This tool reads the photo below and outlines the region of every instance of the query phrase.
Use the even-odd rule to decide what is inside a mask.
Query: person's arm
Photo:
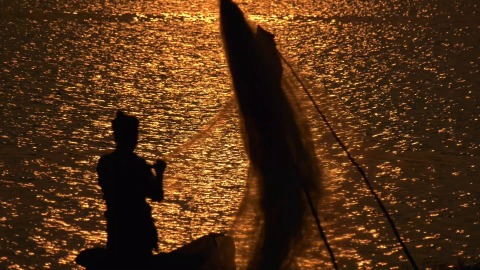
[[[111,181],[108,181],[109,171],[107,163],[105,158],[101,157],[97,165],[96,169],[98,177],[97,179],[98,183],[101,188],[103,195],[103,199],[106,199],[108,192],[110,189],[109,185]]]
[[[155,178],[152,190],[149,191],[149,197],[154,201],[160,202],[164,199],[163,180],[163,174],[167,166],[165,161],[161,160],[157,160],[155,164],[154,163],[153,168],[155,172]]]

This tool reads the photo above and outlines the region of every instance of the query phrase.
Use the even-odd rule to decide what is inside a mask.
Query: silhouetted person
[[[107,208],[105,215],[107,222],[107,251],[110,257],[114,258],[115,264],[126,266],[134,264],[138,266],[147,263],[152,255],[152,251],[158,249],[158,236],[151,213],[151,209],[146,201],[147,197],[158,202],[164,199],[163,186],[163,173],[166,167],[166,163],[159,159],[153,166],[156,176],[152,171],[152,166],[147,164],[145,160],[133,153],[138,141],[138,129],[139,123],[138,119],[118,111],[112,123],[116,148],[113,152],[102,156],[97,166],[98,180],[103,192],[103,197],[106,203]]]

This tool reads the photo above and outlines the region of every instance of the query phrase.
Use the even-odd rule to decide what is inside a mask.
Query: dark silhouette
[[[242,12],[232,0],[222,0],[220,12],[221,29],[225,50],[243,127],[245,147],[250,163],[252,186],[257,187],[258,204],[254,206],[258,212],[255,222],[256,226],[251,238],[251,255],[249,259],[247,269],[251,270],[276,269],[295,269],[295,257],[302,252],[302,239],[308,236],[309,222],[309,206],[319,205],[321,173],[311,138],[307,122],[302,118],[301,109],[293,97],[293,89],[284,76],[281,56],[277,49],[273,35],[260,27],[254,28],[246,21]],[[312,209],[311,213],[317,215]]]
[[[152,250],[158,250],[158,236],[151,213],[151,209],[145,198],[158,202],[164,199],[163,184],[163,174],[166,167],[166,162],[158,159],[153,166],[147,164],[145,160],[133,153],[138,141],[138,119],[119,111],[112,123],[116,148],[113,152],[102,156],[97,166],[98,180],[103,192],[103,197],[107,206],[105,214],[107,221],[107,249],[98,247],[82,250],[74,261],[89,270],[96,269],[157,269],[180,270],[208,269],[213,270],[230,270],[235,269],[235,248],[233,238],[221,234],[208,234],[168,253],[160,253],[153,255]],[[155,176],[151,170],[155,170]]]
[[[97,168],[98,182],[102,189],[107,208],[105,215],[107,222],[107,251],[109,255],[115,257],[123,264],[131,262],[147,262],[152,255],[152,251],[158,249],[158,236],[151,213],[151,208],[145,200],[150,197],[153,201],[162,201],[164,197],[163,186],[163,173],[166,167],[165,161],[159,160],[152,166],[147,164],[145,160],[133,153],[138,141],[138,129],[139,123],[138,119],[118,111],[115,118],[112,122],[112,127],[114,131],[114,139],[116,143],[116,149],[111,153],[101,156]],[[152,174],[152,167],[157,175]]]

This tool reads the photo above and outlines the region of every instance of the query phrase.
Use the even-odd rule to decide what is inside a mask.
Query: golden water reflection
[[[142,131],[138,153],[150,162],[161,156],[169,161],[165,187],[168,194],[164,203],[153,206],[161,239],[160,249],[168,251],[209,232],[232,232],[236,212],[244,187],[247,170],[218,29],[218,1],[106,1],[84,0],[80,1],[13,1],[1,4],[0,37],[4,50],[0,52],[0,96],[2,100],[0,126],[1,207],[4,214],[0,220],[0,269],[55,269],[76,268],[72,260],[81,249],[105,244],[104,205],[96,182],[95,165],[99,156],[112,148],[110,121],[116,109],[123,109],[141,118]],[[366,171],[397,224],[404,239],[419,264],[434,265],[455,263],[457,255],[471,262],[480,261],[478,245],[480,222],[478,207],[480,154],[479,93],[478,5],[473,0],[448,3],[427,0],[410,2],[398,1],[246,1],[238,1],[250,17],[274,32],[284,55],[293,62],[313,91],[314,96],[340,136]],[[391,231],[365,186],[312,108],[307,106],[305,115],[311,122],[317,150],[324,173],[324,199],[320,205],[322,221],[342,269],[400,269],[406,267],[406,260]],[[303,269],[330,268],[329,259],[318,235],[310,235],[311,243],[299,262]]]

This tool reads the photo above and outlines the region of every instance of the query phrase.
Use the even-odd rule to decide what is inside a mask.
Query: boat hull
[[[169,253],[160,253],[153,256],[148,260],[139,261],[133,262],[127,258],[120,258],[111,256],[105,248],[94,248],[83,250],[76,258],[76,263],[84,267],[88,270],[107,269],[145,269],[180,270],[232,270],[236,269],[235,260],[235,247],[233,238],[220,234],[209,234],[193,241]]]

